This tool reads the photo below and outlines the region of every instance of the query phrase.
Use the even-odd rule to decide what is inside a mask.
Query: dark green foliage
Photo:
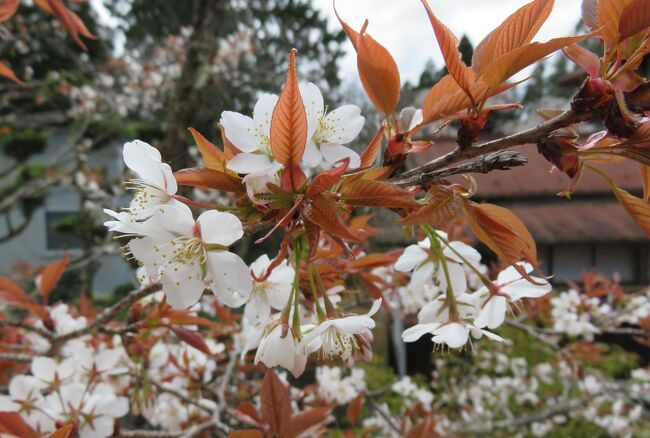
[[[33,128],[27,128],[25,129],[17,128],[11,130],[11,132],[0,137],[0,151],[5,155],[19,161],[23,161],[32,155],[40,153],[44,150],[47,145],[47,141],[48,137],[46,133],[41,130],[37,130]]]

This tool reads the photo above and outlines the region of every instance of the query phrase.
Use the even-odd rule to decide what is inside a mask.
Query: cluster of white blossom
[[[429,411],[434,398],[433,394],[430,390],[418,387],[409,376],[403,376],[391,385],[392,390],[402,396],[405,403],[409,407],[414,404],[420,404],[424,410]]]
[[[343,369],[340,367],[333,367],[324,366],[316,368],[316,379],[318,387],[318,395],[330,403],[343,404],[351,402],[360,392],[364,392],[366,389],[365,374],[364,370],[357,368],[353,368],[347,376],[343,377],[342,374]]]
[[[144,54],[137,52],[128,52],[120,58],[113,59],[105,66],[104,71],[98,72],[92,84],[70,85],[67,93],[73,104],[67,114],[73,118],[90,115],[98,120],[105,118],[107,114],[115,112],[121,117],[135,114],[142,117],[151,117],[164,108],[167,96],[172,92],[175,82],[181,74],[181,68],[185,59],[185,50],[193,29],[185,27],[180,30],[179,34],[167,37],[164,43],[149,50]],[[208,75],[229,82],[235,79],[238,73],[236,68],[242,57],[252,56],[252,46],[249,32],[242,31],[219,40],[218,51]]]
[[[433,342],[446,345],[450,348],[461,348],[468,342],[470,334],[477,339],[484,335],[492,340],[503,341],[501,337],[485,329],[495,329],[504,322],[509,305],[523,298],[538,298],[550,292],[551,286],[543,279],[531,277],[537,284],[533,284],[520,273],[521,269],[527,272],[532,271],[532,266],[522,263],[517,267],[511,266],[501,272],[495,281],[488,280],[480,266],[480,254],[473,248],[460,241],[449,241],[446,233],[434,230],[432,235],[416,244],[408,246],[395,264],[395,270],[410,273],[410,281],[408,287],[398,289],[398,297],[405,298],[407,310],[420,307],[420,303],[426,302],[418,311],[418,324],[405,330],[402,336],[406,342],[412,342],[427,334],[433,335]],[[468,281],[468,272],[482,279],[483,284],[473,292]]]
[[[79,434],[83,438],[99,438],[112,436],[114,421],[130,412],[128,398],[123,395],[128,383],[124,376],[127,371],[128,358],[118,336],[106,342],[99,342],[88,335],[67,342],[61,347],[58,360],[45,356],[37,356],[31,361],[30,374],[16,374],[9,384],[8,395],[0,396],[0,411],[17,411],[36,430],[42,433],[54,432],[59,425],[72,420],[78,425]],[[68,306],[60,304],[50,309],[49,314],[54,323],[55,333],[63,335],[86,327],[86,320],[83,316],[75,317],[68,312]],[[50,344],[38,335],[30,332],[28,339],[34,343],[35,350],[46,353]]]

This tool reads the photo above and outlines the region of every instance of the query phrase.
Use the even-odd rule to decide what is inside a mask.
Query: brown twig
[[[396,182],[402,186],[417,185],[420,181],[420,175],[432,172],[441,169],[458,162],[468,160],[483,155],[523,144],[536,143],[538,139],[546,136],[554,131],[576,123],[595,119],[596,115],[590,112],[582,113],[577,113],[572,110],[568,110],[557,116],[539,125],[521,132],[490,141],[465,149],[457,148],[452,151],[422,165],[393,177],[390,182]]]
[[[54,338],[55,334],[44,328],[36,327],[29,324],[23,321],[18,321],[2,320],[0,323],[0,328],[6,327],[10,327],[23,329],[37,334],[46,339],[50,340]]]
[[[14,353],[0,352],[0,360],[5,361],[19,362],[23,362],[30,363],[34,358],[34,356],[27,354]]]

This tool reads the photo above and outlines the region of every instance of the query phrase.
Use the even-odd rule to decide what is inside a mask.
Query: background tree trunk
[[[180,76],[176,83],[172,98],[168,110],[165,128],[166,135],[161,147],[161,151],[164,161],[169,162],[173,168],[180,169],[192,166],[187,150],[190,139],[187,129],[193,125],[200,109],[203,95],[202,88],[210,80],[211,67],[218,50],[219,41],[216,31],[225,20],[226,12],[226,0],[196,0],[192,25],[193,32],[188,41],[186,59]]]

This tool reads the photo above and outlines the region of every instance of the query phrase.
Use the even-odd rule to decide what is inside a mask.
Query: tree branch
[[[590,112],[582,113],[577,113],[572,110],[568,110],[563,113],[537,126],[512,135],[493,140],[465,149],[457,148],[452,151],[422,165],[391,178],[390,182],[396,182],[402,186],[418,185],[420,181],[420,175],[436,171],[452,164],[511,147],[529,143],[536,143],[538,139],[546,136],[556,130],[584,121],[595,119],[596,115]]]

